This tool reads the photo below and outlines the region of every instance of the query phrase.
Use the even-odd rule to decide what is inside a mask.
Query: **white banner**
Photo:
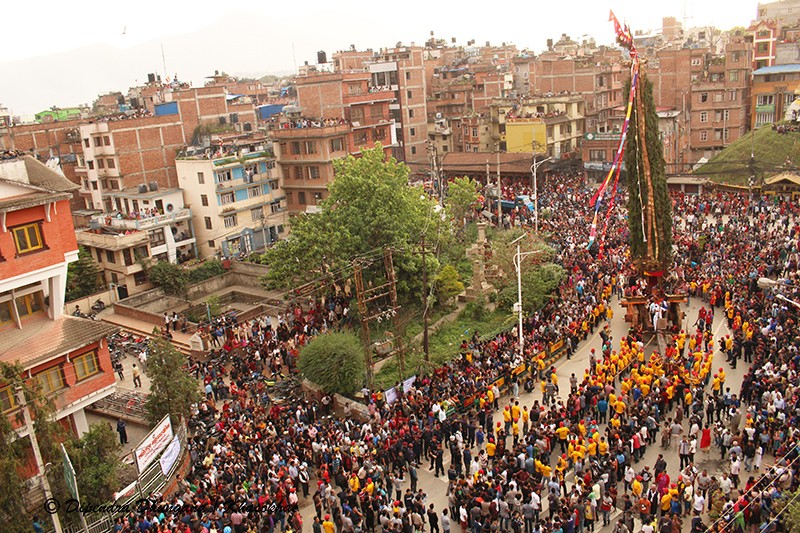
[[[135,492],[136,486],[136,480],[135,480],[120,491],[114,493],[114,500],[116,501],[122,498],[129,497],[133,496]]]
[[[397,400],[397,392],[396,387],[392,387],[384,392],[384,397],[387,404],[390,405]],[[416,376],[412,376],[404,381],[402,385],[404,393],[407,393],[412,387],[416,379]]]
[[[167,415],[145,438],[136,448],[134,454],[135,460],[139,473],[143,472],[153,461],[164,448],[169,444],[173,437],[173,432],[169,415]]]
[[[160,462],[162,472],[165,477],[167,477],[172,467],[180,454],[180,442],[178,437],[176,434],[173,439],[159,460]]]

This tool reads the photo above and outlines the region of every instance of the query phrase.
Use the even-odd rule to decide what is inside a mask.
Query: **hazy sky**
[[[167,70],[197,85],[216,68],[231,73],[263,73],[293,70],[305,61],[315,62],[317,49],[330,53],[355,45],[358,49],[392,47],[396,42],[423,44],[433,30],[437,38],[456,38],[459,45],[473,39],[479,44],[509,42],[536,52],[543,50],[547,38],[557,39],[563,32],[578,40],[584,35],[593,36],[600,45],[613,43],[613,29],[607,18],[610,9],[634,30],[659,29],[662,16],[674,16],[689,26],[715,26],[723,30],[736,26],[747,26],[756,14],[756,0],[711,0],[679,1],[619,0],[611,2],[593,0],[513,1],[499,3],[404,0],[397,2],[369,2],[346,0],[242,3],[200,0],[189,2],[142,0],[135,2],[84,0],[73,2],[42,0],[35,2],[13,2],[5,5],[0,59],[3,75],[0,81],[0,101],[18,114],[32,113],[51,105],[66,106],[90,102],[96,93],[117,89],[124,91],[147,76],[141,69],[149,68],[163,74],[160,46],[164,42]],[[56,80],[42,86],[43,72],[51,70],[61,78],[67,71],[80,80],[74,88],[69,80]],[[103,49],[93,58],[93,47]]]

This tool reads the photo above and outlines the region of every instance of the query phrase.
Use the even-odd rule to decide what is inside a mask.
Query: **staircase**
[[[118,315],[114,313],[104,313],[101,318],[102,320],[118,326],[124,331],[139,337],[145,337],[151,339],[158,336],[153,334],[154,325],[144,321],[133,319],[129,317]],[[178,332],[173,333],[172,345],[179,351],[187,356],[191,355],[191,351],[189,343],[189,338],[191,335]]]

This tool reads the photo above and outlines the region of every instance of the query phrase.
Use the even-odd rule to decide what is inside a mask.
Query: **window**
[[[98,169],[104,169],[105,167],[105,160],[101,159],[98,159],[97,161],[97,165]]]
[[[295,141],[291,143],[291,154],[294,155],[300,155],[301,151],[300,142]]]
[[[198,184],[204,184],[205,182],[204,177],[204,173],[202,172],[197,172],[197,176]]]
[[[416,154],[416,148],[417,147],[413,146],[411,148],[411,154],[414,155]]]
[[[414,116],[414,110],[409,108],[408,113],[409,118],[413,118]]]
[[[227,170],[223,171],[217,172],[217,181],[220,182],[224,182],[231,181],[232,179],[232,175],[230,170]]]
[[[106,253],[106,258],[107,262],[111,263],[115,263],[115,255],[113,251],[109,250],[107,250]]]
[[[200,194],[201,204],[203,206],[209,206],[208,197],[207,195],[203,194],[201,196]]]
[[[281,211],[281,206],[280,201],[275,201],[270,204],[270,210],[272,214],[277,213]]]
[[[700,66],[701,64],[701,59],[699,58],[692,58],[691,61],[691,66]]]
[[[772,95],[759,95],[757,98],[757,104],[758,106],[765,105],[773,105],[774,103],[774,96]]]
[[[255,198],[261,195],[262,191],[260,187],[252,187],[248,189],[248,198]]]
[[[309,166],[308,169],[308,175],[309,179],[319,179],[320,177],[320,170],[318,166]]]
[[[739,71],[737,70],[733,70],[729,71],[729,80],[732,82],[738,82],[739,80]]]
[[[77,381],[80,381],[90,377],[100,372],[97,355],[95,351],[91,351],[73,359],[73,363],[75,370]]]
[[[342,138],[334,138],[336,139],[331,139],[330,144],[330,148],[332,152],[336,152],[344,150],[343,149],[344,144]]]
[[[213,240],[209,240],[208,242],[208,246],[211,248],[215,248],[215,241]]]
[[[226,205],[234,202],[235,201],[235,197],[233,192],[229,192],[231,193],[225,193],[220,195],[220,204],[222,205]]]
[[[90,148],[90,142],[89,138],[84,138],[83,140],[85,148]]]
[[[210,217],[204,217],[205,228],[208,230],[212,230],[213,229],[212,225],[212,221]]]
[[[42,239],[41,232],[40,222],[36,222],[12,228],[17,254],[20,255],[38,250],[45,247]]]
[[[413,137],[416,135],[416,129],[412,127],[411,129],[410,127],[410,136]]]
[[[129,248],[127,248],[122,250],[123,254],[123,261],[126,266],[128,266],[132,265],[134,261],[133,260],[132,250]]]
[[[472,128],[472,135],[473,137],[477,137],[479,135],[478,130],[478,128]]]
[[[263,207],[260,207],[253,209],[250,211],[251,215],[251,220],[254,221],[258,221],[263,219],[264,218],[264,214]]]
[[[87,165],[89,170],[93,170],[94,168],[94,162],[90,160],[90,161],[87,162]]]
[[[708,122],[708,113],[706,112],[701,112],[700,115],[700,122],[703,123],[704,123]]]
[[[305,141],[304,144],[305,153],[308,154],[315,154],[316,152],[316,143],[313,141]]]
[[[0,302],[0,324],[11,322],[14,318],[12,312],[11,304],[10,300],[5,302]]]
[[[728,93],[728,100],[731,101],[736,101],[737,99],[737,92],[734,88],[734,90],[730,90]]]
[[[293,192],[289,191],[285,192],[287,204],[291,204],[293,201]]]
[[[133,279],[134,277],[134,282],[136,286],[142,285],[147,283],[148,281],[146,272],[142,271],[134,273]]]
[[[18,297],[15,299],[18,313],[20,318],[40,312],[44,311],[43,296],[43,292],[37,292]]]
[[[721,129],[715,129],[714,132],[714,136],[715,140],[719,141],[723,139],[723,130]]]
[[[115,163],[114,159],[107,159],[107,168],[112,169],[116,168],[115,167]]]
[[[95,249],[97,260],[98,262],[102,263],[103,261],[103,257],[102,250],[98,248]]]
[[[322,198],[322,193],[320,192],[314,192],[314,197],[315,203],[321,202],[320,201],[324,198]]]
[[[758,33],[758,37],[761,38],[766,38],[770,37],[770,31],[768,30],[760,30]]]
[[[380,129],[373,130],[373,140],[381,140],[385,139],[386,135],[386,130],[382,128]]]
[[[103,146],[102,138],[100,137],[95,137],[94,139],[94,143],[95,147],[99,147]]]
[[[297,166],[293,167],[293,177],[296,179],[302,179],[303,177],[303,170],[301,166]]]
[[[708,137],[708,136],[706,131],[701,131],[700,134],[700,141],[707,141]]]
[[[605,161],[606,157],[606,151],[604,150],[590,150],[589,153],[590,157],[590,161]]]
[[[0,407],[4,413],[18,406],[17,399],[11,386],[7,386],[0,389]]]
[[[225,216],[223,220],[224,220],[224,227],[229,228],[237,226],[237,215],[235,214],[233,215]]]
[[[411,78],[411,74],[410,71],[406,71],[405,74],[406,79],[408,82]]]
[[[708,93],[706,92],[702,92],[700,95],[700,102],[703,103],[704,103],[708,101]]]
[[[738,62],[740,58],[740,53],[739,51],[735,51],[731,53],[731,62]]]
[[[412,99],[413,95],[411,90],[407,90],[407,99],[410,100]]]
[[[103,139],[103,144],[106,146],[110,146],[110,137],[108,136],[104,136]]]
[[[306,205],[306,199],[305,192],[303,191],[299,191],[298,194],[298,203],[301,205]]]
[[[785,96],[785,104],[788,106],[792,104],[798,96],[792,93],[786,93]]]
[[[56,366],[35,375],[41,387],[41,389],[44,394],[48,394],[63,389],[65,386],[65,381],[62,366]]]

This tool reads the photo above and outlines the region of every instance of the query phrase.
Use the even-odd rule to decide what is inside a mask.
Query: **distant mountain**
[[[148,72],[165,76],[161,50],[163,43],[168,77],[177,74],[181,81],[191,81],[193,86],[202,86],[205,78],[217,70],[233,73],[247,73],[256,79],[267,73],[293,73],[295,56],[298,64],[315,59],[317,50],[346,41],[347,36],[306,33],[298,36],[291,26],[275,23],[276,19],[260,15],[237,15],[232,13],[218,19],[209,26],[196,32],[168,37],[127,48],[122,48],[101,44],[86,46],[52,55],[0,63],[0,103],[6,105],[14,115],[29,116],[55,105],[63,107],[90,104],[98,94],[118,90],[125,93],[128,88],[146,82]],[[247,26],[253,30],[243,29],[242,22],[246,18]],[[341,50],[349,45],[338,44]]]

